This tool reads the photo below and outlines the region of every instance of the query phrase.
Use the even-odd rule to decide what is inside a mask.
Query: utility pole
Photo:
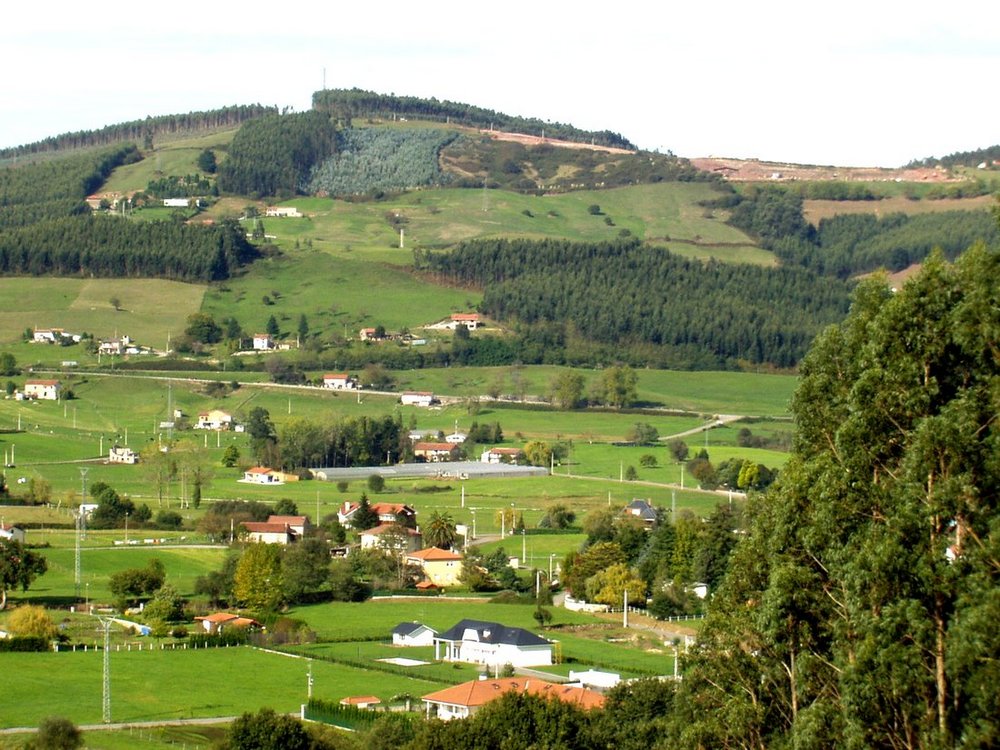
[[[99,616],[99,621],[103,627],[104,635],[103,676],[102,705],[102,720],[106,725],[111,723],[110,669],[110,628],[114,618]]]

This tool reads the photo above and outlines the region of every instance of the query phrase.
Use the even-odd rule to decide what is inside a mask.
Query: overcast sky
[[[961,0],[939,3],[856,0],[820,4],[774,0],[683,3],[620,1],[593,5],[587,2],[332,2],[314,3],[245,2],[88,3],[57,1],[6,4],[0,46],[0,148],[31,142],[53,135],[157,115],[253,103],[308,109],[312,93],[325,85],[460,101],[516,115],[618,132],[639,146],[689,157],[714,155],[846,166],[898,166],[912,159],[1000,144],[1000,2]]]

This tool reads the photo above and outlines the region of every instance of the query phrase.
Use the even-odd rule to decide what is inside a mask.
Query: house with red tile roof
[[[434,717],[444,720],[467,718],[475,713],[484,705],[508,693],[529,694],[566,702],[587,710],[604,707],[604,696],[598,692],[581,687],[558,684],[534,678],[513,677],[500,679],[481,679],[446,688],[426,695],[422,697],[429,718]]]
[[[360,544],[363,549],[379,548],[399,554],[408,554],[419,550],[422,545],[422,536],[419,531],[396,524],[384,523],[376,527],[362,532],[360,536]]]
[[[262,624],[251,618],[247,618],[236,614],[224,612],[219,612],[206,616],[201,616],[193,618],[201,623],[206,633],[213,634],[220,633],[232,629],[262,629]]]

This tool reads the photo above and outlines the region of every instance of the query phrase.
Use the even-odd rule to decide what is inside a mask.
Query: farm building
[[[484,451],[481,455],[480,462],[485,463],[495,464],[506,463],[516,465],[523,457],[523,451],[517,448],[499,447],[494,447]]]
[[[139,460],[139,455],[129,447],[115,445],[110,448],[108,460],[111,463],[136,464]]]
[[[252,467],[244,472],[243,482],[267,485],[276,485],[282,483],[278,472],[266,467]]]
[[[425,407],[431,406],[434,402],[434,395],[430,392],[415,392],[410,391],[402,393],[400,400],[403,405],[411,405]]]
[[[422,697],[429,718],[435,717],[444,721],[467,718],[475,713],[484,705],[507,693],[513,692],[526,693],[571,703],[587,710],[603,707],[605,699],[603,695],[595,691],[580,687],[553,683],[533,678],[514,677],[493,680],[487,679],[474,680],[431,693]]]
[[[61,339],[67,335],[63,329],[52,329],[33,329],[32,343],[58,343]]]
[[[429,646],[433,644],[433,638],[438,633],[434,629],[419,622],[410,622],[408,623],[401,623],[392,629],[392,644],[398,646]]]
[[[452,461],[457,459],[459,450],[457,445],[447,442],[419,442],[414,445],[413,451],[415,459],[422,459],[429,462]]]
[[[227,630],[236,629],[243,629],[260,630],[264,628],[259,622],[251,618],[243,617],[235,614],[223,612],[219,612],[206,616],[198,616],[194,618],[197,621],[201,622],[203,628],[206,633],[212,634],[221,633]]]
[[[479,314],[475,313],[451,314],[449,322],[445,325],[452,330],[456,330],[459,326],[463,326],[470,330],[475,330],[481,326],[481,322]]]
[[[336,390],[354,390],[357,386],[357,381],[347,373],[328,373],[323,375],[323,387]]]
[[[509,664],[515,667],[526,667],[552,664],[552,643],[522,628],[510,627],[494,622],[464,619],[434,639],[435,659],[475,663],[498,667]]]
[[[295,207],[289,207],[269,206],[265,208],[265,217],[292,218],[300,218],[304,215]]]
[[[57,380],[27,380],[24,389],[24,397],[42,400],[58,400],[61,392],[61,383]]]
[[[15,525],[10,525],[0,522],[0,539],[19,542],[23,544],[25,541],[25,529]]]
[[[198,420],[194,426],[194,429],[218,430],[229,430],[234,428],[233,416],[222,410],[215,409],[208,411],[199,413]]]
[[[275,348],[275,344],[271,335],[264,333],[254,334],[252,344],[253,350],[260,351],[269,351]]]

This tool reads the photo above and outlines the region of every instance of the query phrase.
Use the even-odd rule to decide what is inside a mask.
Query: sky
[[[0,148],[28,143],[54,135],[153,116],[253,103],[308,110],[313,92],[323,88],[353,88],[463,102],[511,114],[620,133],[641,148],[691,157],[720,156],[839,166],[899,166],[914,159],[1000,144],[1000,101],[994,76],[1000,73],[1000,3],[978,0],[926,3],[919,0],[847,0],[823,4],[781,0],[693,2],[534,2],[474,3],[449,0],[299,3],[239,2],[91,4],[52,0],[6,5],[0,47]]]

